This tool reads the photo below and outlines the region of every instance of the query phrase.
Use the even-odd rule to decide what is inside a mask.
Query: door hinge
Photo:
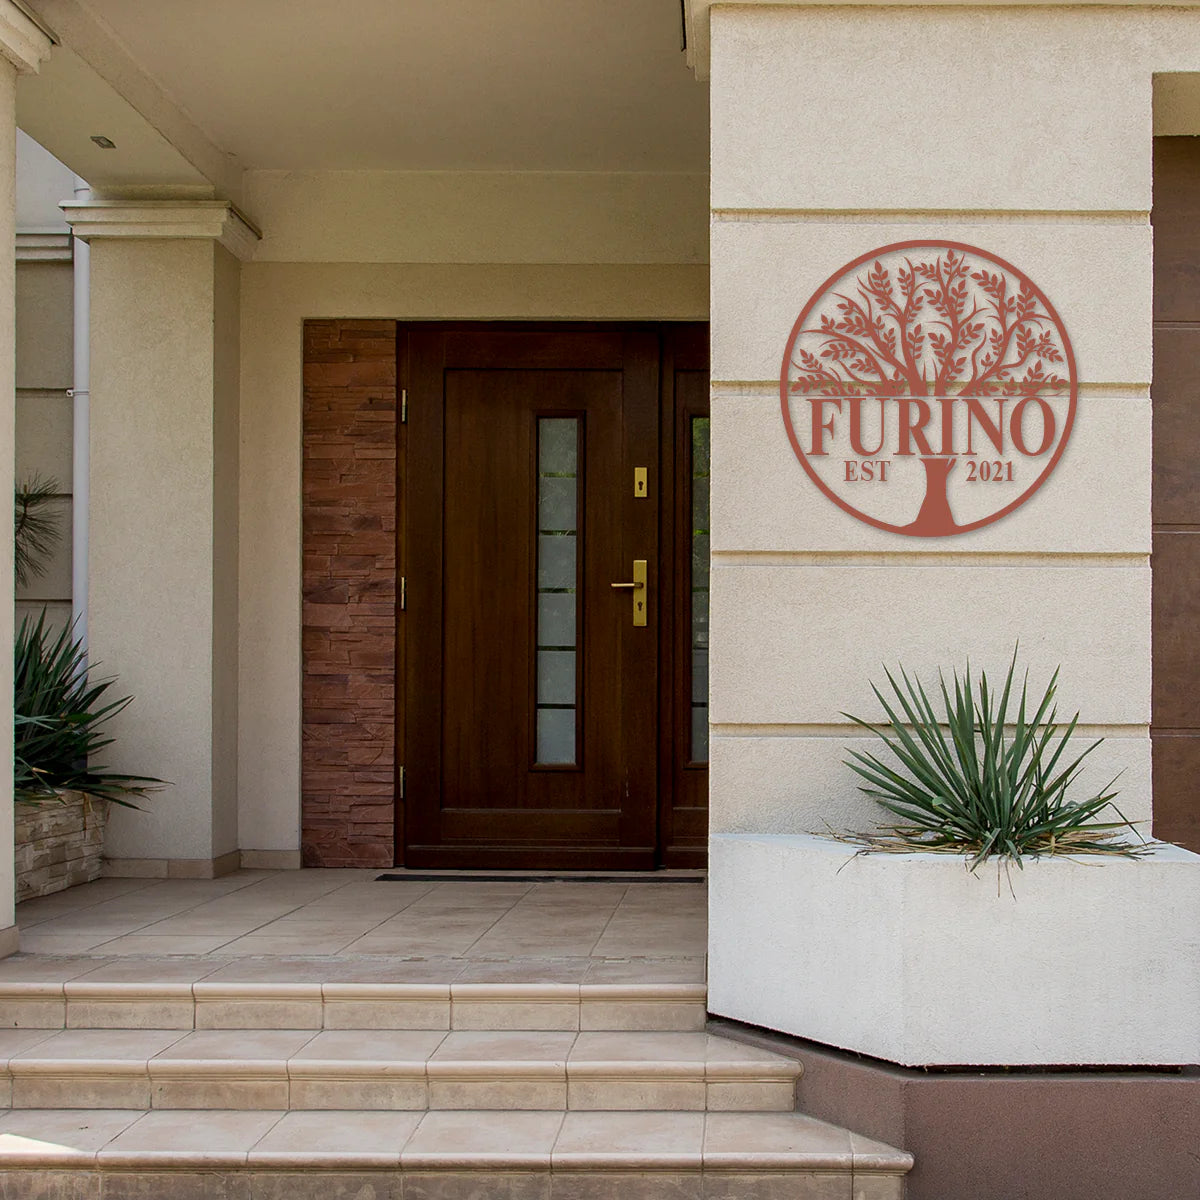
[[[406,787],[406,770],[404,765],[399,766],[398,785],[399,799],[405,799]]]
[[[399,576],[399,609],[405,612],[407,603],[406,586],[406,576]]]
[[[401,424],[406,424],[407,420],[408,408],[407,393],[406,389],[402,389],[401,392],[400,418]]]

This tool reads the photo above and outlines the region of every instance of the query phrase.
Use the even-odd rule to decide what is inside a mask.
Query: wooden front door
[[[687,819],[659,821],[663,754],[681,682],[662,669],[675,661],[678,553],[673,514],[674,441],[664,454],[662,412],[675,412],[674,371],[662,372],[664,332],[651,328],[553,328],[411,325],[399,333],[400,373],[409,400],[403,459],[401,570],[406,580],[400,666],[405,679],[403,839],[397,856],[405,865],[513,868],[649,868],[668,858],[662,838],[680,824],[688,851],[697,850]]]

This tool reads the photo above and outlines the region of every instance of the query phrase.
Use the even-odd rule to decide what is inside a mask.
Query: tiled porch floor
[[[405,978],[456,978],[460,981],[527,978],[552,982],[615,982],[652,977],[663,982],[700,982],[704,978],[706,887],[702,881],[496,882],[458,878],[432,882],[376,881],[378,870],[243,871],[214,880],[104,879],[17,906],[22,952],[9,966],[33,956],[82,957],[81,971],[90,971],[101,958],[117,969],[125,957],[202,959],[179,967],[194,978],[252,970],[251,958],[386,959],[392,966],[403,960]]]

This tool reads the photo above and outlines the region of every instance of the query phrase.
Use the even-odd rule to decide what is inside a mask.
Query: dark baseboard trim
[[[714,1032],[797,1058],[805,1067],[796,1091],[799,1110],[913,1153],[916,1165],[908,1178],[907,1200],[1175,1200],[1200,1193],[1200,1068],[1005,1069],[987,1068],[944,1070],[913,1069],[716,1018],[708,1026]]]

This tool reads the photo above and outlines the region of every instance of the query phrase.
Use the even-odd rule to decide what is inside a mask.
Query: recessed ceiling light
[[[92,135],[91,140],[98,146],[103,149],[116,149],[116,144],[111,139],[103,135]]]

